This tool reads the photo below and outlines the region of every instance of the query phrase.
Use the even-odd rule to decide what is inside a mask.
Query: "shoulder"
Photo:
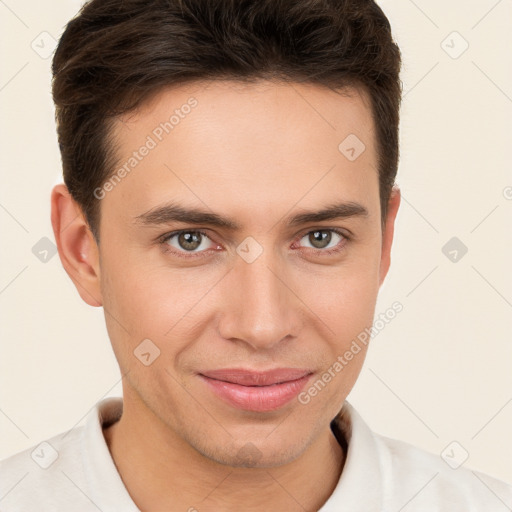
[[[0,495],[2,512],[31,512],[42,509],[46,512],[58,512],[70,510],[74,512],[89,512],[103,510],[134,512],[138,510],[124,486],[109,452],[103,433],[103,428],[118,420],[122,413],[123,402],[121,397],[110,397],[99,401],[90,412],[84,425],[69,430],[0,461]]]
[[[469,468],[467,451],[459,444],[453,441],[442,453],[434,454],[405,442],[387,437],[374,432],[350,403],[346,402],[334,421],[334,433],[342,433],[348,445],[346,460],[339,483],[326,507],[321,511],[371,511],[388,512],[401,510],[411,512],[496,512],[512,510],[512,486],[490,476]]]
[[[436,455],[404,442],[373,433],[378,453],[384,485],[388,498],[394,505],[410,503],[411,510],[434,510],[456,512],[465,512],[509,510],[512,505],[512,486],[495,478],[464,466],[468,454],[461,445],[455,442],[451,444],[440,455]]]
[[[81,449],[82,437],[84,426],[60,434],[0,461],[0,496],[2,496],[2,511],[8,512],[12,510],[17,512],[35,510],[62,510],[62,506],[73,504],[74,510],[81,511],[90,510],[90,504],[80,495],[79,488],[85,477],[82,464]]]

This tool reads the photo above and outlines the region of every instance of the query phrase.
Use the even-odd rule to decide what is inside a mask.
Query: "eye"
[[[207,234],[202,231],[183,230],[165,235],[160,239],[160,243],[164,246],[165,250],[170,250],[181,255],[186,255],[186,253],[199,253],[211,248],[219,247],[208,236]]]
[[[223,249],[216,243],[204,232],[200,230],[182,230],[164,235],[160,238],[160,243],[165,251],[170,252],[179,257],[198,257],[202,256],[210,249]],[[329,255],[343,250],[345,244],[349,239],[347,235],[338,229],[331,228],[329,229],[316,229],[308,232],[300,238],[300,242],[303,242],[308,245],[298,245],[321,255]]]
[[[303,236],[300,240],[306,242],[306,247],[328,254],[341,250],[345,244],[345,242],[349,238],[343,233],[336,229],[318,229],[316,230],[310,231]]]

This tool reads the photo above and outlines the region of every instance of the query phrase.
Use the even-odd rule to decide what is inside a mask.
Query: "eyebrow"
[[[197,225],[208,225],[233,231],[237,231],[241,230],[241,225],[233,219],[225,217],[215,213],[195,208],[188,208],[176,203],[166,203],[166,204],[153,208],[135,217],[135,223],[145,226],[155,226],[178,222]],[[368,217],[368,211],[366,207],[361,204],[354,202],[339,202],[327,206],[321,210],[307,211],[290,216],[285,219],[285,223],[291,227],[294,227],[302,224],[354,217]]]

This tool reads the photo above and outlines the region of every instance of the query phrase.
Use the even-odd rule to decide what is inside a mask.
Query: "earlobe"
[[[400,205],[401,197],[400,189],[396,186],[394,186],[391,193],[388,203],[388,207],[386,219],[383,229],[382,242],[382,247],[380,269],[380,280],[379,285],[382,285],[390,267],[390,256],[394,234],[394,227],[397,214]]]
[[[80,208],[71,196],[65,184],[58,184],[53,189],[51,195],[51,220],[54,234],[60,258],[63,266],[75,285],[82,299],[88,304],[95,307],[102,306],[102,300],[100,282],[99,251],[95,240]]]

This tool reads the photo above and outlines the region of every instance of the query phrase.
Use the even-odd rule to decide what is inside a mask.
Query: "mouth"
[[[310,369],[282,368],[263,372],[241,369],[229,369],[217,370],[200,373],[199,376],[202,380],[215,395],[235,408],[257,412],[263,412],[277,410],[288,403],[299,394],[313,373]]]

